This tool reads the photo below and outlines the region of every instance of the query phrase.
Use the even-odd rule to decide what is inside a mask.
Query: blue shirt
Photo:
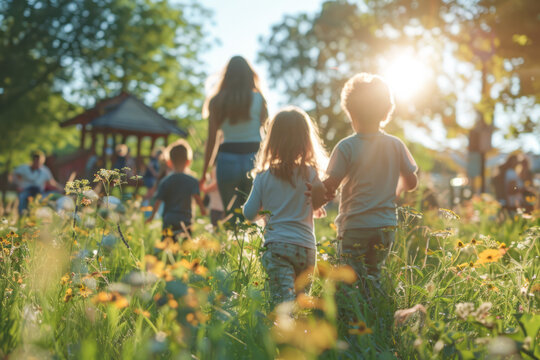
[[[313,207],[308,203],[304,194],[306,190],[306,182],[313,182],[317,175],[315,170],[309,166],[307,179],[302,176],[296,168],[293,178],[294,187],[290,182],[279,179],[268,170],[258,174],[255,178],[251,192],[243,209],[244,215],[249,221],[255,219],[260,209],[272,213],[266,218],[265,244],[272,242],[284,242],[312,249],[316,249],[313,218]]]
[[[252,100],[250,108],[250,118],[239,120],[234,124],[230,123],[229,119],[225,119],[221,127],[224,135],[224,143],[253,142],[261,142],[261,135],[260,131],[261,123],[261,112],[264,100],[261,94],[257,92],[253,92]]]
[[[197,179],[185,173],[172,173],[161,180],[158,186],[155,198],[163,201],[164,205],[163,214],[163,228],[171,227],[175,230],[182,229],[181,222],[186,226],[189,226],[192,221],[192,196],[200,193],[199,190],[199,183]]]

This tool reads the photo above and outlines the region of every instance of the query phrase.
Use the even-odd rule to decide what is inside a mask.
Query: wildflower
[[[465,244],[460,240],[458,240],[456,247],[459,250],[465,248]]]
[[[79,295],[81,295],[81,297],[86,298],[91,294],[92,294],[92,290],[87,287],[83,284],[81,284],[79,290]]]
[[[493,249],[487,249],[478,254],[479,258],[477,262],[477,264],[482,264],[486,263],[495,262],[499,260],[502,256],[501,252],[499,250]]]
[[[474,311],[474,304],[469,302],[465,303],[459,303],[456,305],[456,309],[455,311],[457,316],[464,320],[467,320],[468,316],[472,314]]]
[[[303,293],[300,293],[297,297],[297,302],[300,308],[309,309],[320,309],[324,310],[325,306],[325,302],[322,299],[310,296]]]
[[[88,197],[84,197],[81,199],[81,203],[83,206],[87,206],[91,204],[91,199],[87,198]]]
[[[476,320],[483,324],[486,324],[486,319],[492,306],[492,302],[486,302],[481,304],[475,312],[470,315],[474,316]]]
[[[395,325],[402,324],[406,321],[414,314],[419,313],[422,318],[426,316],[427,311],[425,307],[421,304],[418,304],[413,307],[408,309],[397,310],[394,315]]]
[[[66,273],[63,277],[62,275],[61,282],[60,280],[61,284],[61,285],[65,285],[70,282],[71,282],[70,277],[70,275]]]
[[[349,324],[353,326],[354,327],[348,330],[349,334],[354,335],[360,335],[371,334],[373,333],[372,329],[367,327],[364,321],[359,321],[358,322]]]
[[[504,243],[500,243],[499,245],[499,249],[507,249],[507,245],[503,242]]]
[[[443,349],[445,345],[443,341],[439,339],[435,344],[433,348],[433,352],[436,354],[443,350]]]
[[[150,313],[146,310],[138,308],[136,308],[135,310],[134,308],[134,313],[141,315],[147,318],[150,318]]]
[[[497,336],[489,343],[487,347],[488,353],[488,358],[506,359],[507,358],[520,358],[517,346],[515,341],[507,337],[503,336]]]
[[[71,299],[73,296],[73,290],[72,288],[68,288],[65,293],[63,301],[66,303],[71,300]]]
[[[479,241],[475,238],[474,238],[472,239],[470,244],[473,246],[475,246],[479,244],[480,243],[482,242]]]

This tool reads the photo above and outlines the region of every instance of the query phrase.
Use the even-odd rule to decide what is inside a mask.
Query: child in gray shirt
[[[271,122],[270,130],[258,154],[253,187],[242,211],[247,220],[254,220],[262,209],[270,213],[266,217],[265,246],[266,250],[261,260],[268,275],[273,304],[296,299],[295,280],[300,274],[312,271],[316,261],[316,245],[313,220],[314,211],[311,205],[306,202],[304,195],[306,182],[320,183],[317,171],[321,163],[326,157],[315,127],[306,113],[298,108],[291,107],[280,111]]]
[[[341,186],[339,213],[335,221],[338,231],[338,240],[340,257],[357,271],[358,275],[366,274],[377,275],[386,255],[385,251],[393,241],[394,235],[392,228],[397,225],[395,198],[403,192],[413,190],[417,185],[417,165],[404,143],[396,137],[387,134],[380,129],[389,121],[394,107],[392,95],[386,83],[376,75],[361,73],[348,80],[341,93],[342,107],[350,119],[355,134],[341,140],[333,150],[327,170],[327,179],[323,182],[326,189],[319,187],[313,187],[313,207],[318,207],[327,200],[332,198],[337,188]]]

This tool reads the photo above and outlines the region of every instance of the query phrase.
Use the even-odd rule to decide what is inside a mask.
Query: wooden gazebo
[[[137,145],[135,154],[137,166],[141,165],[142,156],[141,151],[141,144],[144,138],[149,138],[151,142],[149,149],[153,149],[157,140],[162,138],[165,146],[169,135],[187,136],[187,132],[179,128],[174,121],[165,118],[152,108],[148,106],[134,96],[127,93],[121,93],[120,95],[98,102],[94,107],[64,122],[59,126],[64,127],[76,125],[80,127],[81,131],[80,147],[79,151],[62,159],[56,159],[54,166],[60,179],[67,178],[72,172],[81,173],[89,157],[99,152],[106,165],[107,158],[107,147],[125,143],[129,135],[137,137]],[[98,137],[101,137],[101,151],[97,150]],[[86,144],[88,136],[92,140],[87,148]]]

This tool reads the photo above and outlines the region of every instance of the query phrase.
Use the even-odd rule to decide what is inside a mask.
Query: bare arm
[[[308,192],[305,194],[312,197],[312,203],[313,209],[317,210],[318,209],[334,198],[338,187],[340,186],[341,181],[334,177],[331,176],[322,182],[317,179],[313,184],[307,184],[308,188]]]
[[[206,213],[206,207],[205,209],[204,203],[200,195],[198,194],[194,194],[193,197],[200,210],[201,215],[204,216],[208,213]]]
[[[208,168],[215,158],[217,134],[219,129],[215,112],[211,110],[208,121],[209,121],[208,128],[208,136],[206,144],[203,168],[199,183],[202,184],[206,181],[206,173],[208,172]]]
[[[201,189],[202,191],[206,193],[214,191],[218,189],[218,185],[217,182],[214,181],[208,185],[203,185]]]
[[[148,223],[152,221],[154,217],[162,202],[162,200],[156,200],[153,206],[151,215],[149,217],[146,221],[146,223]]]
[[[396,190],[396,197],[398,197],[404,192],[411,191],[415,190],[418,184],[418,178],[415,172],[404,175],[400,175],[398,182],[398,184]]]

